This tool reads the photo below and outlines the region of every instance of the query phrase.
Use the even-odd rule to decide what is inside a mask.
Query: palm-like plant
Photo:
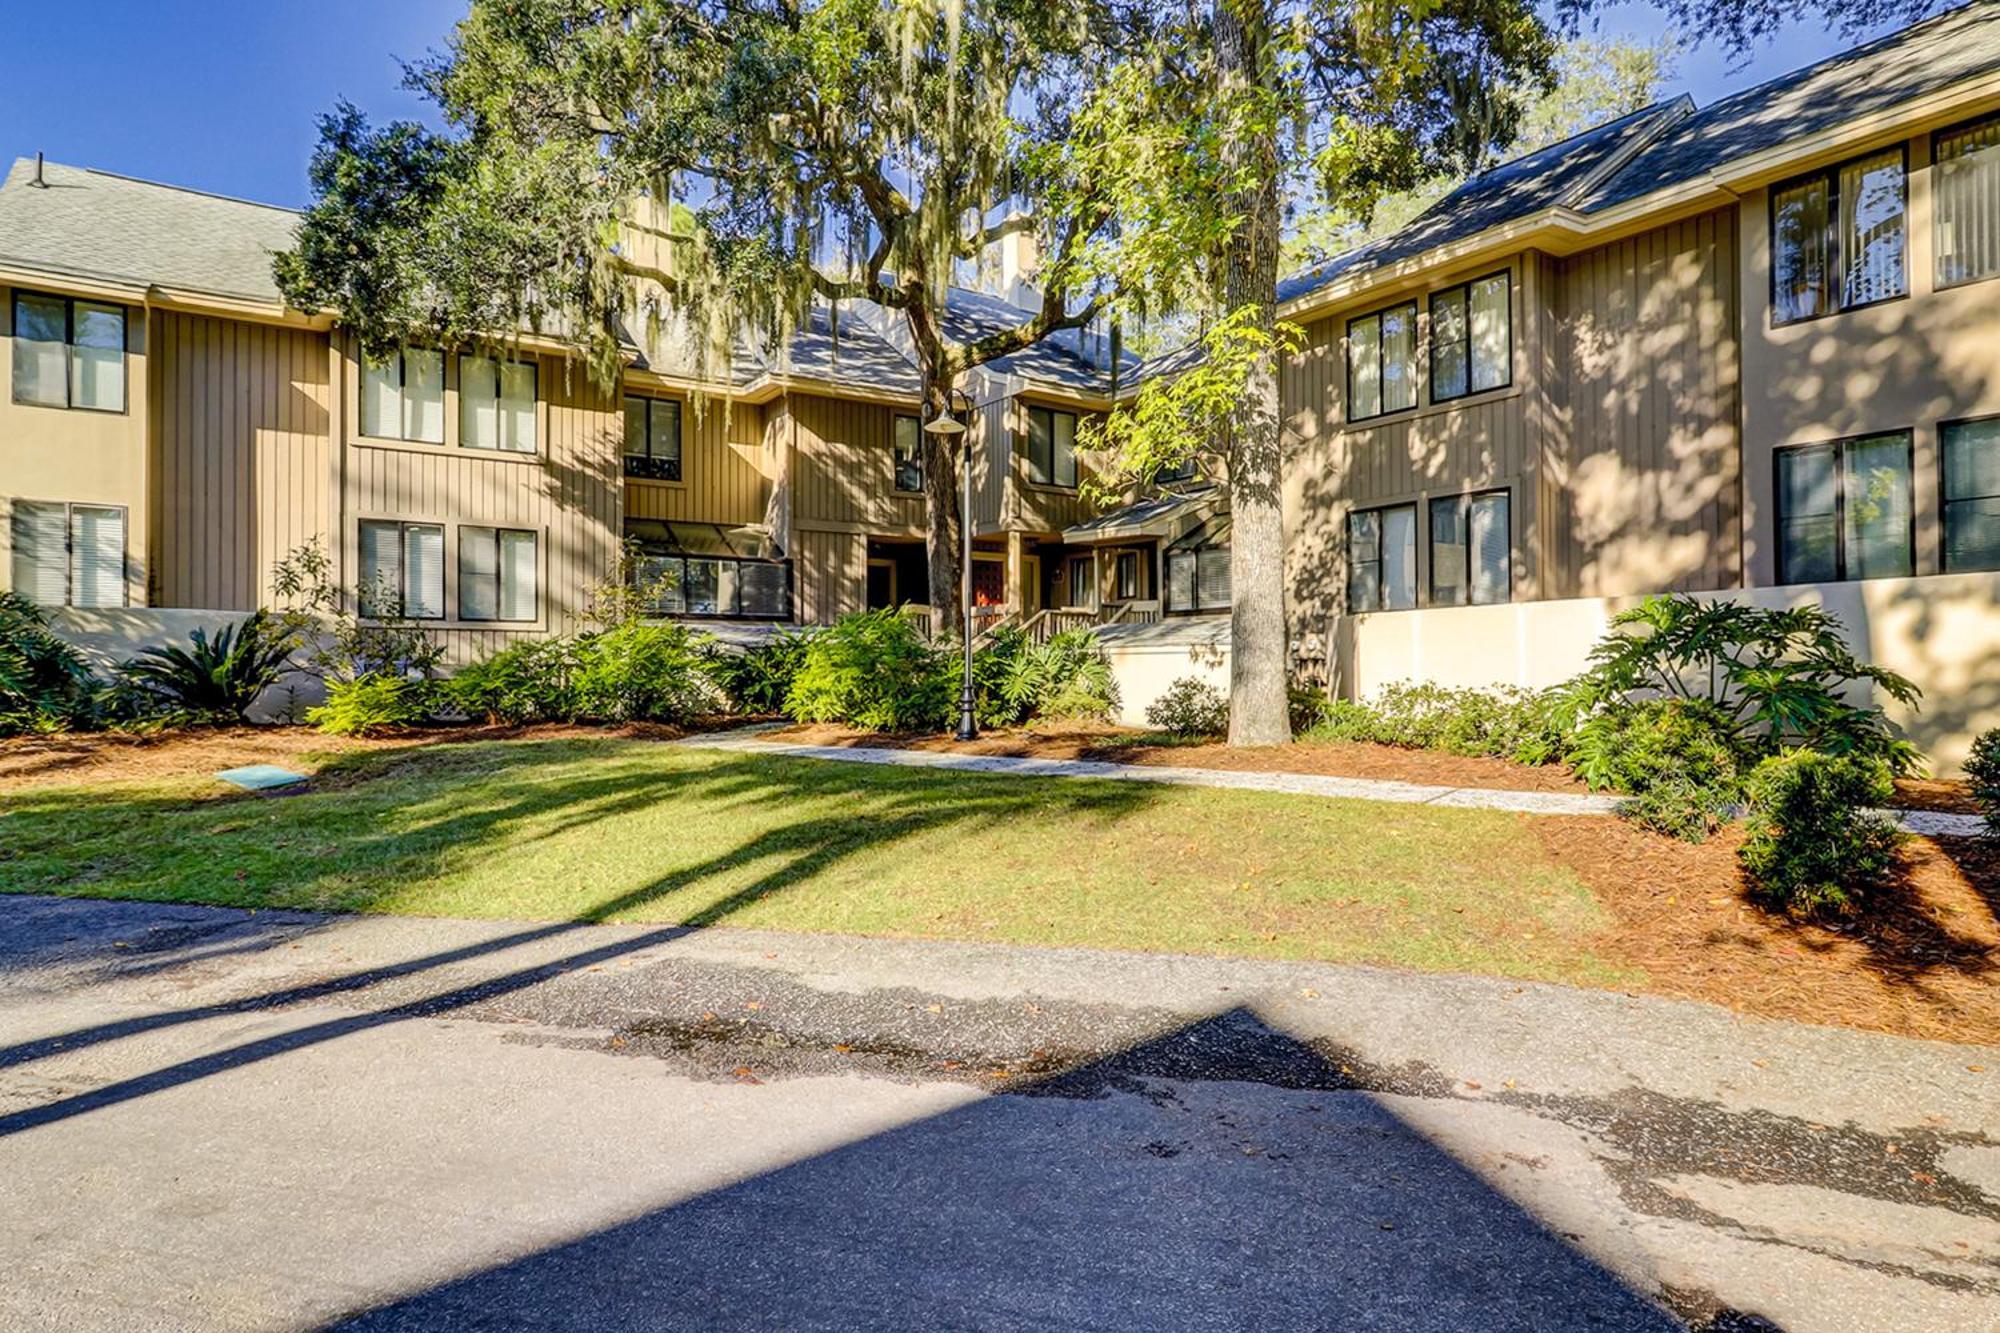
[[[143,690],[189,712],[204,716],[243,720],[260,695],[283,676],[297,641],[261,609],[238,624],[225,627],[211,639],[204,630],[193,631],[188,648],[173,645],[145,650],[122,669],[126,679]]]

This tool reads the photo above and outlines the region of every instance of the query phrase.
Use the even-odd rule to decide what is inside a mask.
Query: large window
[[[1780,582],[1790,584],[1907,576],[1914,567],[1910,435],[1903,431],[1833,443],[1782,449],[1776,455],[1777,528]]]
[[[18,403],[122,413],[126,405],[126,314],[122,306],[17,292],[13,302],[13,399]]]
[[[12,587],[18,594],[39,605],[90,608],[124,607],[127,603],[125,556],[126,511],[121,507],[15,501],[11,515]]]
[[[1511,579],[1509,493],[1503,490],[1463,496],[1441,497],[1430,501],[1430,603],[1439,606],[1483,605],[1510,601]]]
[[[1416,303],[1412,301],[1349,321],[1347,341],[1348,381],[1347,420],[1360,421],[1416,406]]]
[[[923,490],[922,441],[921,423],[916,416],[897,414],[894,419],[893,453],[894,487],[896,491],[906,493],[919,493]]]
[[[428,443],[444,443],[444,355],[436,349],[404,348],[379,360],[364,360],[361,378],[361,432],[366,437]]]
[[[460,620],[526,622],[537,619],[537,535],[532,531],[463,525],[459,530],[459,565],[458,598]]]
[[[1906,295],[1907,172],[1903,148],[1897,146],[1773,188],[1771,195],[1771,247],[1773,322],[1783,324]]]
[[[534,363],[502,360],[485,356],[462,355],[459,361],[460,443],[462,447],[534,454],[537,447],[536,421],[537,373]]]
[[[628,518],[624,527],[627,539],[637,544],[639,555],[634,571],[635,581],[648,598],[647,610],[657,616],[783,620],[791,617],[790,570],[771,545],[768,535],[749,529],[728,529],[715,525]]]
[[[370,618],[443,619],[445,603],[444,530],[441,525],[387,521],[365,521],[360,524],[360,614]]]
[[[1510,385],[1511,381],[1511,272],[1502,272],[1432,294],[1430,301],[1430,394],[1433,402],[1441,402]]]
[[[674,400],[628,396],[623,401],[624,431],[624,472],[627,476],[655,480],[678,481],[682,479],[681,445],[682,405]]]
[[[1225,610],[1231,606],[1230,551],[1232,524],[1227,514],[1211,518],[1205,524],[1171,543],[1165,554],[1165,605],[1168,612],[1189,613]]]
[[[1352,512],[1348,520],[1348,611],[1354,613],[1415,608],[1417,600],[1417,572],[1416,507],[1412,504]]]
[[[1935,285],[1940,288],[2000,275],[2000,118],[1993,118],[1939,133],[1933,137],[1933,188]]]
[[[1075,447],[1077,420],[1075,414],[1042,407],[1029,407],[1029,479],[1037,484],[1069,488],[1077,486],[1077,469]]]
[[[1942,483],[1943,567],[1946,572],[2000,570],[2000,417],[1977,421],[1949,423],[1942,428]]]

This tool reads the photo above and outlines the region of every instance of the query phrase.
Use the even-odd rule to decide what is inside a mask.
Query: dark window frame
[[[1427,566],[1422,583],[1422,606],[1433,608],[1454,608],[1510,604],[1514,602],[1513,539],[1513,488],[1509,486],[1489,486],[1477,490],[1427,497],[1424,506],[1424,559]],[[1507,504],[1507,596],[1498,602],[1479,602],[1472,599],[1473,553],[1471,539],[1471,511],[1474,501],[1495,496],[1505,497]],[[1442,601],[1438,594],[1437,579],[1435,505],[1454,501],[1459,509],[1461,527],[1466,534],[1465,601]]]
[[[1030,403],[1027,407],[1029,417],[1025,452],[1028,466],[1028,483],[1033,486],[1069,493],[1077,491],[1081,477],[1075,441],[1081,422],[1081,414],[1071,410]],[[1067,483],[1057,480],[1055,418],[1065,416],[1070,418],[1070,470],[1074,479]],[[1046,435],[1049,445],[1049,456],[1041,478],[1036,476],[1038,462],[1035,452],[1036,431],[1034,425],[1036,413],[1048,417],[1049,427]]]
[[[65,352],[64,383],[64,401],[61,405],[19,398],[10,386],[10,399],[15,405],[56,410],[89,412],[115,416],[130,415],[131,309],[123,303],[17,288],[11,294],[9,336],[16,342],[24,340],[20,332],[20,306],[24,298],[63,303],[65,315],[63,348]],[[120,406],[114,409],[74,403],[74,373],[72,364],[76,343],[76,307],[79,303],[97,308],[117,311],[120,319],[120,369],[121,375]]]
[[[1991,273],[1946,282],[1938,279],[1937,227],[1938,223],[1936,178],[1939,161],[1937,151],[1939,141],[1977,128],[2000,125],[2000,112],[1991,112],[1945,126],[1931,132],[1927,139],[1928,165],[1933,174],[1931,197],[1932,291],[1945,291],[2000,279],[2000,267]],[[1964,424],[1961,420],[1941,424]],[[1995,225],[2000,227],[2000,218],[1995,218]],[[1990,151],[2000,152],[2000,145]]]
[[[1965,503],[1965,497],[1953,502],[1946,492],[1948,473],[1946,462],[1947,441],[1944,434],[1950,427],[1976,425],[2000,420],[2000,413],[1941,420],[1937,425],[1937,474],[1939,569],[1943,574],[1989,572],[2000,566],[1954,569],[1950,562],[1950,506],[1954,503]],[[1970,497],[1975,500],[2000,498],[1996,496]],[[2000,448],[2000,441],[1994,441],[1994,447]]]
[[[1909,150],[1907,141],[1857,153],[1813,171],[1803,172],[1771,184],[1766,191],[1767,231],[1767,292],[1769,325],[1773,328],[1793,326],[1907,299],[1910,295],[1910,234],[1911,230]],[[1849,166],[1887,153],[1893,147],[1901,161],[1904,240],[1902,290],[1896,294],[1850,305],[1840,302],[1843,288],[1839,180],[1840,173]],[[1778,312],[1778,223],[1777,196],[1786,191],[1814,182],[1823,183],[1827,191],[1826,243],[1829,308],[1819,313],[1780,319]]]
[[[645,403],[646,454],[636,455],[627,451],[621,438],[621,475],[632,479],[680,484],[684,483],[685,406],[679,399],[663,396],[652,396],[627,392],[622,395],[621,415],[629,415],[629,403]],[[653,407],[655,403],[671,404],[675,410],[675,449],[671,460],[655,453],[656,443],[653,438]],[[639,460],[639,467],[633,466],[635,460]]]
[[[1509,266],[1430,292],[1426,308],[1429,324],[1427,332],[1429,397],[1433,404],[1455,402],[1481,395],[1500,392],[1513,387],[1513,268]],[[1504,325],[1506,333],[1505,378],[1499,383],[1480,388],[1473,387],[1471,293],[1474,286],[1496,278],[1506,278],[1506,311]],[[1438,379],[1436,361],[1440,344],[1436,338],[1436,310],[1439,299],[1455,292],[1463,293],[1466,313],[1464,338],[1460,344],[1465,350],[1466,388],[1463,392],[1440,395],[1437,390]]]
[[[1356,517],[1369,514],[1383,514],[1406,509],[1412,512],[1413,560],[1426,560],[1424,532],[1418,525],[1425,517],[1421,500],[1412,499],[1386,504],[1356,507],[1349,510],[1344,525],[1344,542],[1343,553],[1349,565],[1347,586],[1343,586],[1342,595],[1345,603],[1352,580],[1353,523]],[[1371,610],[1358,612],[1349,604],[1346,609],[1347,614],[1374,614],[1424,609],[1425,577],[1429,571],[1413,570],[1410,607],[1390,607],[1383,593],[1382,567],[1387,563],[1378,554],[1376,584],[1378,606]],[[1512,521],[1510,500],[1510,530]]]
[[[458,354],[455,370],[457,378],[456,391],[459,398],[459,447],[477,452],[524,458],[540,456],[542,449],[541,408],[539,362],[535,358],[505,357],[461,350]],[[528,450],[508,449],[499,445],[480,445],[467,443],[464,430],[465,362],[470,359],[490,360],[498,367],[511,364],[525,366],[530,370],[532,378],[531,402],[535,424],[534,448]],[[504,401],[501,380],[496,369],[495,399],[496,411],[500,402]]]
[[[1907,549],[1911,575],[1887,575],[1878,577],[1913,577],[1917,570],[1915,431],[1905,428],[1861,433],[1830,440],[1783,446],[1772,451],[1772,537],[1779,586],[1795,586],[1787,577],[1785,544],[1783,540],[1782,481],[1782,461],[1786,455],[1831,448],[1835,459],[1835,507],[1834,511],[1835,575],[1829,582],[1867,582],[1866,578],[1855,578],[1848,573],[1848,530],[1847,519],[1848,479],[1847,449],[1850,444],[1899,435],[1903,438],[1911,504]]]
[[[539,530],[494,524],[457,524],[457,583],[458,621],[470,624],[529,625],[541,622],[543,583],[540,558],[542,551]],[[505,569],[499,557],[501,535],[510,533],[530,536],[534,544],[536,567],[534,608],[527,618],[513,618],[502,616],[498,611],[504,603]],[[494,541],[495,567],[495,614],[489,617],[473,616],[465,611],[465,542],[467,532],[491,533]]]
[[[892,488],[898,496],[922,495],[924,491],[923,472],[923,435],[921,418],[912,414],[897,413],[892,416],[891,440]],[[912,422],[915,432],[915,453],[907,463],[902,455],[898,433],[904,421]],[[915,485],[905,485],[905,467],[912,469]]]
[[[1414,411],[1420,406],[1423,396],[1414,380],[1418,366],[1423,359],[1420,354],[1417,322],[1419,310],[1417,299],[1413,296],[1401,302],[1394,302],[1348,320],[1342,348],[1346,391],[1346,422],[1353,423],[1373,421]],[[1382,405],[1386,377],[1384,373],[1383,344],[1379,322],[1383,316],[1399,310],[1407,310],[1411,343],[1411,400],[1408,405],[1391,409]],[[1356,415],[1354,408],[1354,361],[1351,348],[1354,327],[1371,320],[1378,321],[1376,346],[1378,410],[1372,414]]]
[[[399,614],[393,617],[383,617],[366,606],[363,593],[356,589],[357,615],[364,620],[379,622],[388,619],[444,623],[448,621],[449,581],[443,550],[449,525],[441,521],[413,520],[382,518],[363,518],[356,521],[356,565],[361,565],[360,534],[366,527],[395,527],[398,531],[399,588],[398,595],[402,605]],[[406,531],[414,528],[436,529],[439,534],[440,555],[438,612],[434,615],[414,615],[409,612],[407,545]]]
[[[1128,549],[1115,552],[1113,559],[1113,582],[1116,601],[1134,601],[1140,599],[1141,578],[1140,573],[1140,551]],[[1127,572],[1129,568],[1131,576],[1129,582],[1130,592],[1126,590],[1128,586]]]
[[[63,569],[64,599],[58,606],[67,609],[119,609],[131,607],[132,556],[131,551],[130,507],[126,505],[64,500],[37,500],[26,496],[11,499],[8,520],[11,527],[21,505],[63,508]],[[78,607],[75,601],[75,513],[78,508],[114,511],[120,515],[121,544],[119,568],[120,603],[117,608]],[[14,539],[10,530],[10,547]]]

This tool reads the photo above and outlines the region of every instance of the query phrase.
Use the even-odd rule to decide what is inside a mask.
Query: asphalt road
[[[1745,1019],[1705,1006],[1496,981],[1354,969],[707,931],[320,917],[0,898],[0,1329],[843,1329],[1976,1330],[2000,1329],[2000,1053]]]

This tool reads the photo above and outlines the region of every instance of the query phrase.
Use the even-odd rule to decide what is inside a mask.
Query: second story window
[[[361,432],[366,437],[438,444],[444,443],[444,364],[442,351],[407,347],[378,360],[364,360],[361,376]]]
[[[1071,488],[1077,486],[1077,469],[1075,449],[1076,414],[1042,407],[1030,407],[1029,412],[1029,472],[1031,481],[1041,485]]]
[[[1776,508],[1779,579],[1784,585],[1911,575],[1914,565],[1911,469],[1911,436],[1905,431],[1825,444],[1785,448],[1776,452]]]
[[[624,399],[624,472],[628,477],[679,482],[682,478],[681,437],[681,404],[675,400],[629,396]]]
[[[1903,149],[1897,146],[1773,188],[1771,195],[1772,322],[1781,325],[1906,295],[1907,174]]]
[[[110,412],[126,410],[126,314],[122,306],[17,292],[13,302],[13,355],[12,392],[15,403]]]
[[[1354,613],[1415,608],[1417,584],[1416,507],[1408,504],[1351,513],[1348,520],[1348,612]]]
[[[484,356],[464,355],[459,358],[460,443],[462,447],[534,454],[536,447],[537,368],[530,362],[504,361]]]
[[[1441,402],[1506,386],[1511,383],[1511,273],[1502,272],[1432,294],[1430,301],[1431,401]]]
[[[894,490],[904,493],[920,493],[923,489],[922,451],[921,423],[917,417],[899,414],[894,417],[893,435]]]
[[[1416,406],[1416,303],[1411,301],[1350,321],[1347,336],[1347,420],[1360,421]]]
[[[1933,139],[1935,285],[1940,288],[2000,275],[2000,116],[1937,134]]]

